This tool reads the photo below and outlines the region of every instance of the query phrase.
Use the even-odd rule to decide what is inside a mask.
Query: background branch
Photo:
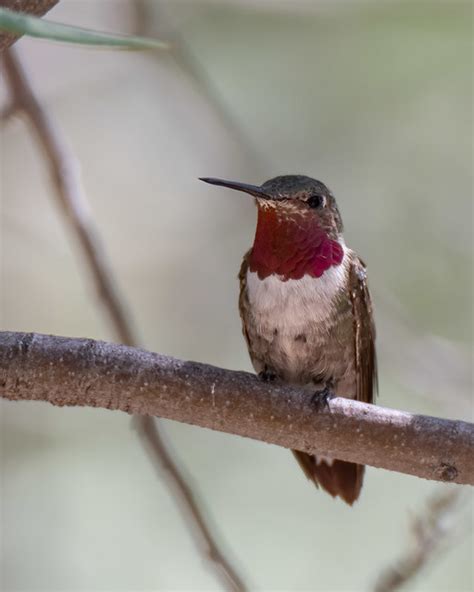
[[[224,370],[209,365],[183,361],[134,348],[90,340],[6,332],[0,334],[0,395],[11,400],[45,400],[55,405],[88,406],[120,410],[130,413],[152,415],[252,438],[282,446],[409,474],[428,479],[474,485],[474,424],[413,414],[339,398],[331,401],[329,410],[315,412],[307,393],[286,385],[268,386],[249,373]]]
[[[57,126],[35,95],[18,58],[12,50],[8,50],[2,55],[6,77],[11,95],[11,107],[9,114],[18,111],[26,115],[40,143],[49,165],[58,205],[63,213],[72,233],[77,239],[100,301],[108,315],[110,325],[118,340],[129,345],[137,345],[138,341],[122,297],[114,280],[100,236],[93,219],[82,185],[78,163]],[[216,537],[212,532],[187,483],[166,447],[152,417],[136,417],[134,425],[155,465],[164,467],[167,486],[174,492],[172,498],[178,506],[202,556],[210,561],[224,584],[229,590],[246,590],[243,581],[221,551]]]
[[[25,115],[31,124],[49,165],[51,176],[54,186],[57,203],[70,226],[70,230],[75,234],[89,270],[99,298],[110,318],[110,323],[118,340],[129,345],[136,345],[138,341],[112,275],[103,246],[93,220],[83,188],[80,175],[79,164],[69,148],[59,129],[34,94],[19,60],[13,50],[7,50],[2,57],[6,77],[11,95],[11,102],[13,109]]]
[[[412,542],[401,556],[391,565],[384,568],[378,576],[373,592],[394,592],[419,575],[422,570],[457,536],[459,536],[461,520],[465,518],[460,510],[461,505],[467,506],[468,496],[462,496],[462,491],[458,488],[444,488],[436,491],[427,499],[423,511],[413,518],[411,525]]]

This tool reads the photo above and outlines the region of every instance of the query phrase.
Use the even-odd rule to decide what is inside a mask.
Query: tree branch
[[[371,465],[428,479],[474,485],[474,424],[413,414],[340,398],[332,399],[329,410],[317,411],[313,408],[308,394],[287,385],[265,385],[250,373],[226,370],[199,363],[183,361],[138,349],[98,341],[33,334],[0,332],[0,395],[11,400],[44,400],[56,405],[100,407],[130,413],[157,416],[233,434],[244,436],[289,448],[331,456],[342,460]]]
[[[51,9],[60,1],[58,0],[0,0],[0,6],[17,12],[21,12],[40,17],[47,13]],[[21,36],[3,31],[0,30],[0,53],[17,41]]]
[[[79,164],[69,149],[65,139],[55,124],[34,94],[24,71],[14,51],[9,49],[3,56],[5,75],[11,95],[11,104],[17,110],[25,114],[31,124],[45,155],[49,166],[58,204],[77,239],[90,273],[99,298],[110,318],[110,323],[121,342],[131,345],[137,345],[137,340],[124,305],[117,290],[98,231],[95,226],[82,185]]]

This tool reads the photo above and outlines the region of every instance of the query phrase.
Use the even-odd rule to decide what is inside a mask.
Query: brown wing
[[[355,352],[356,360],[357,386],[356,399],[360,401],[370,403],[374,401],[378,386],[377,381],[377,366],[375,344],[375,329],[372,305],[367,283],[366,267],[360,258],[355,257],[350,267],[350,295],[353,309],[354,325]]]
[[[265,364],[264,360],[260,359],[256,356],[255,347],[252,347],[250,336],[247,327],[250,308],[247,289],[247,273],[249,265],[248,260],[251,249],[245,254],[238,276],[240,284],[239,304],[239,308],[242,324],[242,331],[246,341],[252,364],[257,374],[261,373],[265,368]]]
[[[355,362],[357,378],[356,399],[363,402],[372,403],[375,397],[377,386],[377,371],[375,345],[375,330],[372,306],[367,284],[365,266],[359,258],[354,257],[350,269],[350,296],[352,304],[354,322]],[[362,487],[365,466],[338,460],[328,463],[323,460],[318,460],[316,456],[293,450],[294,454],[306,476],[333,496],[339,496],[350,505],[358,498]]]
[[[245,320],[244,316],[249,307],[248,298],[246,287],[247,281],[248,261],[248,257],[251,250],[249,250],[244,256],[242,263],[240,268],[238,277],[240,285],[239,300],[239,308],[242,324],[242,331],[247,343],[248,348],[250,353],[250,341],[248,333],[246,329]]]

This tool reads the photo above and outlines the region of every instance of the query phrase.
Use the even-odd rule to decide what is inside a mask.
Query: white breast
[[[297,280],[291,279],[284,281],[278,276],[272,275],[260,280],[256,272],[247,271],[247,287],[250,309],[257,320],[263,333],[267,327],[278,327],[280,334],[293,334],[313,323],[319,323],[328,317],[332,310],[331,305],[335,296],[347,280],[347,274],[349,261],[348,250],[344,245],[344,258],[340,265],[329,269],[319,279],[306,275],[302,278]]]

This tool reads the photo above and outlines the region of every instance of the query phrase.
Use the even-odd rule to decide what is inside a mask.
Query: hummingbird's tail
[[[364,465],[337,460],[330,461],[320,460],[316,456],[293,450],[293,454],[304,472],[307,478],[313,481],[318,488],[319,485],[333,497],[339,496],[347,503],[351,505],[358,499],[362,486],[365,467]]]

